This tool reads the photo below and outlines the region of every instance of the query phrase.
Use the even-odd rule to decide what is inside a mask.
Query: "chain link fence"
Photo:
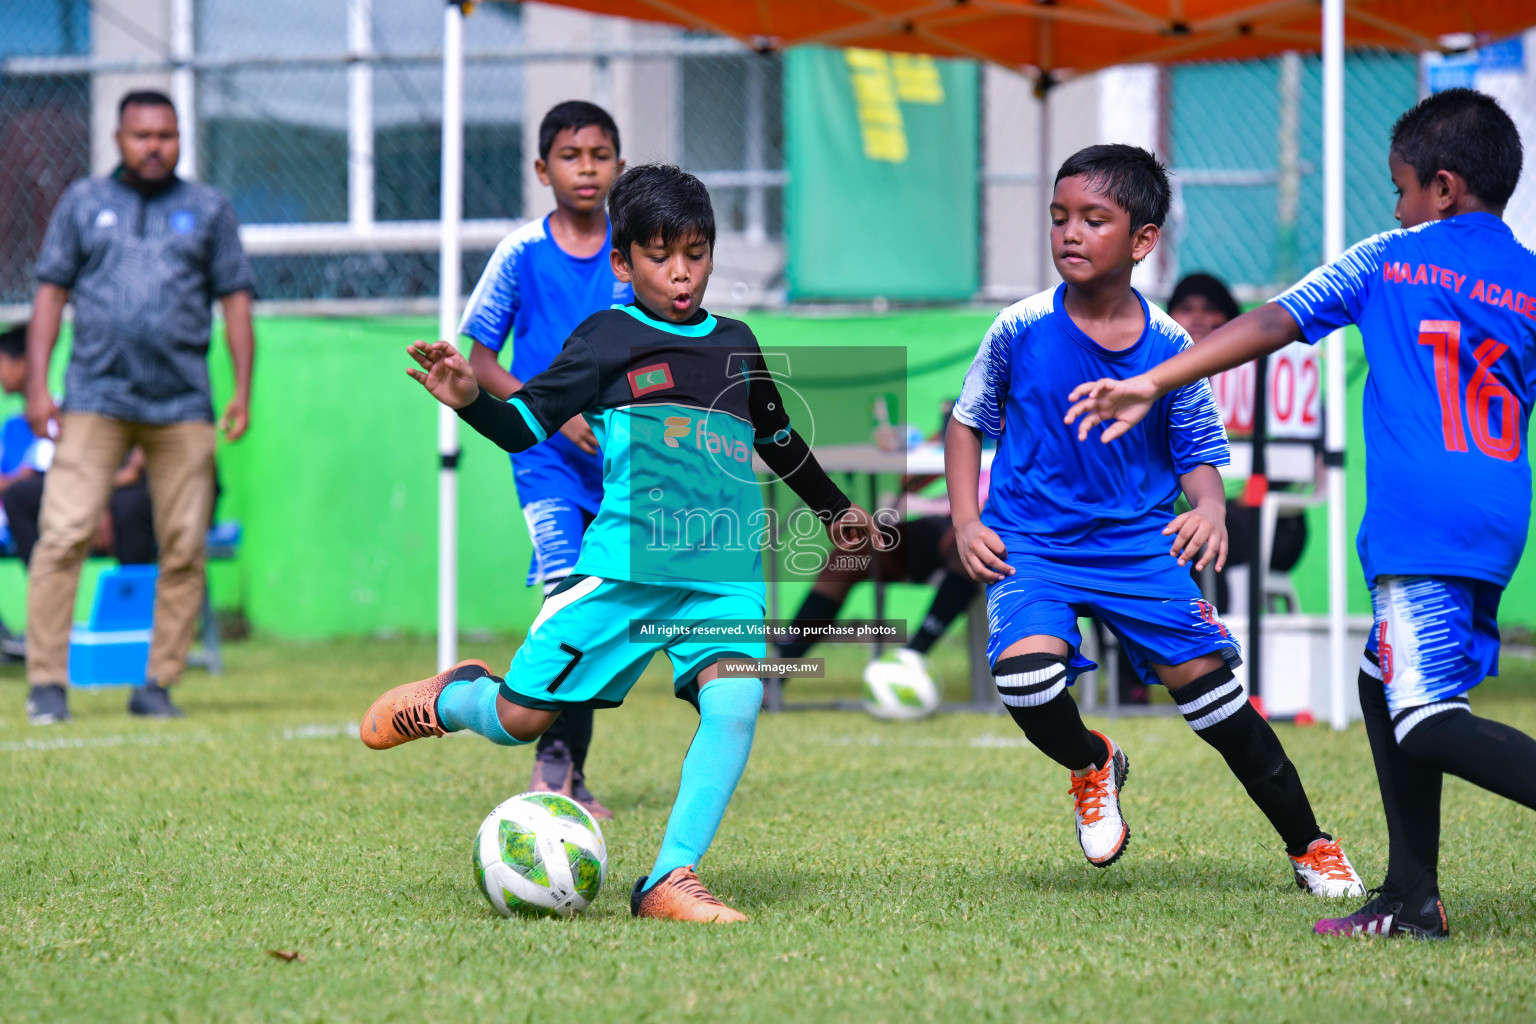
[[[184,116],[184,170],[229,194],[246,230],[260,297],[267,300],[381,300],[386,308],[427,307],[436,291],[442,85],[440,4],[355,0],[33,0],[8,6],[0,57],[0,305],[25,304],[47,216],[71,180],[112,167],[115,102],[129,88],[149,86],[196,99]],[[1163,247],[1136,280],[1151,295],[1165,295],[1180,274],[1202,269],[1227,279],[1248,301],[1275,293],[1321,260],[1321,69],[1317,57],[1290,55],[1274,59],[1117,70],[1060,85],[1043,108],[1028,78],[990,67],[982,87],[982,299],[996,301],[1025,295],[1051,281],[1042,183],[1070,152],[1097,141],[1130,141],[1158,150],[1173,170],[1177,197]],[[703,177],[714,198],[722,239],[717,255],[718,299],[739,305],[774,301],[783,295],[784,59],[749,51],[732,41],[618,19],[590,18],[538,4],[486,3],[465,22],[464,289],[471,288],[496,242],[521,221],[547,212],[551,200],[532,172],[538,119],[554,102],[581,95],[610,108],[622,128],[627,159],[678,162]],[[1346,235],[1351,241],[1392,226],[1393,195],[1384,165],[1390,124],[1421,95],[1421,62],[1411,55],[1355,51],[1346,59]],[[1536,106],[1526,77],[1500,94],[1522,125],[1536,131]],[[1511,222],[1529,243],[1536,217],[1535,186],[1528,184],[1511,207]]]
[[[110,169],[116,158],[109,135],[117,98],[130,87],[157,87],[173,95],[176,69],[190,70],[194,110],[182,110],[184,172],[218,187],[230,197],[244,227],[260,297],[267,300],[428,300],[436,294],[442,91],[442,5],[344,0],[37,0],[0,35],[0,306],[26,303],[33,287],[32,270],[49,214],[71,180]],[[627,159],[677,162],[703,177],[715,200],[732,295],[758,299],[782,281],[783,155],[781,61],[726,40],[609,19],[583,19],[584,36],[541,5],[483,4],[465,21],[464,289],[472,287],[496,242],[522,220],[546,214],[553,202],[533,174],[538,122],[552,103],[583,96],[609,108],[620,125]],[[167,20],[180,4],[192,22],[191,51],[178,59]]]
[[[1323,260],[1321,66],[1318,57],[1291,54],[1272,60],[1208,63],[1174,68],[1168,73],[1167,144],[1176,190],[1171,247],[1178,274],[1204,270],[1230,281],[1249,299],[1267,296],[1296,280]],[[1347,125],[1345,156],[1346,238],[1352,242],[1392,227],[1395,196],[1386,168],[1390,128],[1395,119],[1419,98],[1418,62],[1415,56],[1356,51],[1345,62]]]

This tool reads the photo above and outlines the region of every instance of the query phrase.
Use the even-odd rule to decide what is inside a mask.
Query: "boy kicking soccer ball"
[[[1521,175],[1522,145],[1514,123],[1492,98],[1468,89],[1453,89],[1431,96],[1404,114],[1393,128],[1388,167],[1399,197],[1395,213],[1403,228],[1366,239],[1271,302],[1214,331],[1201,345],[1137,375],[1079,385],[1067,421],[1082,415],[1080,438],[1101,422],[1106,443],[1124,434],[1156,409],[1165,394],[1303,339],[1312,343],[1350,322],[1360,328],[1370,369],[1364,397],[1367,502],[1357,548],[1373,599],[1375,627],[1361,663],[1358,687],[1389,829],[1389,861],[1385,880],[1358,913],[1316,923],[1318,934],[1443,937],[1449,933],[1437,879],[1442,779],[1446,772],[1536,809],[1536,741],[1513,728],[1472,715],[1465,694],[1498,668],[1498,603],[1524,548],[1531,504],[1531,472],[1525,452],[1530,411],[1536,396],[1536,255],[1517,241],[1500,216]]]
[[[625,172],[610,192],[614,273],[634,288],[635,302],[596,313],[579,325],[551,364],[503,403],[478,386],[468,363],[448,342],[414,343],[412,376],[476,430],[509,452],[523,451],[549,438],[578,414],[586,415],[605,455],[602,500],[572,573],[546,600],[503,680],[478,661],[466,661],[434,677],[394,688],[381,696],[362,718],[361,739],[375,750],[466,729],[504,746],[532,742],[567,708],[619,706],[657,650],[672,661],[676,694],[696,706],[701,722],[684,759],[678,793],[655,865],[634,887],[630,906],[634,916],[733,923],[747,918],[712,896],[696,875],[748,758],[762,697],[761,680],[720,676],[721,658],[764,658],[764,642],[660,632],[649,640],[645,625],[762,621],[764,596],[760,549],[750,544],[722,552],[656,535],[656,522],[700,516],[751,525],[762,513],[759,483],[750,468],[753,451],[817,513],[843,548],[878,540],[869,517],[828,478],[790,422],[755,339],[744,323],[712,316],[700,306],[712,267],[715,222],[708,193],[698,179],[674,167],[650,165]]]
[[[959,551],[969,574],[988,585],[989,657],[1004,704],[1034,746],[1071,771],[1078,839],[1089,862],[1105,868],[1121,857],[1131,834],[1119,805],[1130,762],[1117,743],[1085,726],[1066,687],[1094,665],[1080,655],[1079,617],[1093,615],[1115,633],[1127,658],[1146,682],[1166,685],[1192,729],[1218,751],[1280,834],[1299,886],[1318,896],[1360,895],[1365,890],[1339,845],[1319,829],[1298,774],[1270,725],[1247,703],[1231,669],[1241,662],[1238,646],[1192,582],[1188,565],[1222,567],[1226,554],[1225,501],[1217,466],[1228,463],[1228,442],[1207,381],[1193,382],[1164,399],[1132,445],[1083,447],[1059,418],[1061,400],[1081,375],[1122,377],[1138,373],[1191,345],[1187,333],[1130,286],[1132,267],[1153,251],[1171,201],[1167,173],[1151,154],[1132,146],[1110,145],[1082,149],[1059,168],[1050,209],[1052,258],[1064,284],[1005,309],[990,329],[968,373],[946,435],[947,480]],[[977,489],[982,433],[999,439],[985,512],[978,510]],[[1177,517],[1173,508],[1181,490],[1192,508]]]
[[[605,209],[607,193],[623,167],[618,128],[605,110],[585,101],[565,101],[548,110],[539,126],[536,172],[553,193],[556,210],[517,229],[498,245],[465,309],[459,332],[472,339],[469,362],[481,387],[505,401],[530,378],[547,369],[574,328],[593,313],[633,298],[630,286],[618,280],[610,264],[611,231]],[[547,598],[573,570],[585,530],[596,515],[602,495],[602,460],[593,431],[583,417],[576,415],[543,444],[510,456],[516,489],[534,551],[526,583],[540,585]],[[585,768],[592,737],[594,712],[590,707],[570,707],[537,740],[530,791],[556,791],[572,797],[598,819],[613,815],[587,788]],[[501,366],[498,355],[511,347],[511,372]]]

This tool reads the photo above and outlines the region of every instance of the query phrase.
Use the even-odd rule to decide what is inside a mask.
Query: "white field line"
[[[125,735],[119,734],[90,737],[59,737],[51,739],[30,739],[0,742],[0,753],[39,753],[133,746],[179,745],[211,742],[216,738],[206,733],[190,734],[147,734]],[[328,723],[307,724],[283,729],[278,738],[285,741],[325,740],[355,737],[358,731],[358,722],[340,724]]]
[[[359,723],[354,722],[339,724],[311,724],[283,729],[282,739],[289,741],[322,740],[358,736]]]
[[[1024,736],[1004,736],[988,733],[966,739],[923,737],[895,737],[877,734],[858,735],[802,736],[800,740],[818,746],[962,749],[1014,749],[1031,746]],[[215,738],[205,733],[160,735],[154,734],[65,737],[0,742],[0,753],[26,753],[97,749],[125,746],[175,745],[210,742]],[[284,728],[278,736],[282,741],[297,742],[323,740],[349,739],[357,735],[359,725],[355,722],[341,723],[313,723]]]
[[[878,734],[866,735],[805,736],[800,738],[815,745],[840,747],[940,748],[947,749],[1021,748],[1032,746],[1024,736],[1000,736],[989,733],[967,739],[957,739],[926,737],[892,737]]]
[[[150,746],[176,744],[205,741],[208,737],[203,735],[193,736],[164,736],[152,734],[135,735],[113,735],[93,737],[56,738],[48,740],[32,739],[0,743],[0,752],[11,753],[107,748],[127,745]]]

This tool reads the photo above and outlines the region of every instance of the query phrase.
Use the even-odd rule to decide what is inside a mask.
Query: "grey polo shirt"
[[[213,419],[207,358],[213,300],[252,287],[250,268],[237,235],[237,217],[227,198],[207,185],[179,180],[146,195],[111,176],[76,181],[65,193],[51,216],[36,268],[38,280],[71,290],[75,313],[72,349],[66,377],[63,411],[95,413],[119,419],[156,424]]]

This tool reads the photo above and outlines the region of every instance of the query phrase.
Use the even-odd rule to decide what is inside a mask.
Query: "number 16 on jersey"
[[[1421,320],[1417,344],[1430,346],[1441,413],[1443,438],[1447,451],[1468,452],[1462,409],[1464,405],[1473,441],[1485,455],[1512,462],[1520,456],[1521,440],[1518,425],[1519,403],[1514,394],[1493,375],[1492,367],[1508,350],[1508,345],[1487,338],[1473,352],[1474,368],[1463,398],[1460,365],[1461,322],[1452,320]],[[1499,426],[1496,432],[1490,428],[1490,411],[1496,401],[1499,407]]]

